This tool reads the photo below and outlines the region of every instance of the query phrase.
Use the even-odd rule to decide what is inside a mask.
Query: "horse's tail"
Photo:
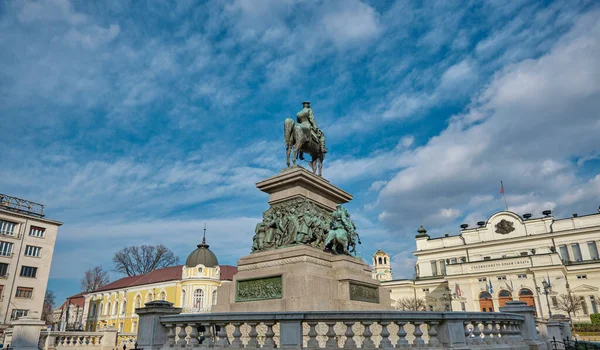
[[[294,142],[293,131],[295,123],[292,118],[286,118],[284,122],[284,138],[286,146],[288,145],[292,145]]]

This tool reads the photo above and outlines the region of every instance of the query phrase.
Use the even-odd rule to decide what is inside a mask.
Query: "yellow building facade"
[[[175,307],[181,307],[184,313],[210,312],[217,301],[217,289],[224,283],[229,283],[237,271],[237,267],[225,265],[219,265],[216,257],[204,240],[188,257],[185,265],[169,267],[153,271],[143,275],[122,278],[87,294],[84,311],[85,317],[85,330],[96,331],[106,327],[114,327],[121,333],[136,333],[139,322],[135,309],[143,307],[145,303],[155,300],[163,300],[173,303]]]

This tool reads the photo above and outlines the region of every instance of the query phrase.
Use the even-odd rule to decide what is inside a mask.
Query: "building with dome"
[[[391,264],[389,255],[380,249],[373,255],[372,266],[372,278],[381,281],[387,281],[392,280],[392,275]]]
[[[122,333],[136,333],[139,322],[135,309],[143,307],[145,303],[154,300],[166,300],[183,309],[182,313],[189,313],[210,312],[212,308],[217,302],[217,289],[225,283],[230,283],[237,272],[237,266],[219,265],[217,257],[209,248],[204,236],[201,244],[188,256],[184,265],[174,266],[156,270],[143,275],[124,277],[85,295],[84,315],[86,315],[84,329],[91,331],[96,331],[105,327],[114,327]]]
[[[417,231],[415,257],[416,278],[382,281],[382,287],[390,290],[392,302],[396,306],[412,304],[404,301],[417,298],[425,301],[423,308],[433,311],[473,311],[494,312],[510,300],[521,300],[534,307],[537,316],[544,317],[561,314],[580,322],[590,322],[590,314],[599,314],[600,282],[600,259],[598,246],[600,242],[600,214],[576,215],[566,218],[553,218],[551,210],[545,210],[539,218],[529,214],[520,215],[509,211],[498,212],[485,221],[479,221],[475,227],[470,228],[468,224],[461,225],[459,234],[446,234],[441,237],[430,237],[422,226]],[[567,296],[579,304],[575,313],[570,315],[561,307]]]

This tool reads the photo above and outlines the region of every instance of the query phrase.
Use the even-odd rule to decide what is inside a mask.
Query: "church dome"
[[[187,257],[185,265],[188,267],[194,267],[200,264],[204,265],[206,267],[214,267],[218,266],[218,260],[215,254],[209,249],[209,245],[206,242],[205,237],[203,237],[202,243],[198,245],[196,249]]]

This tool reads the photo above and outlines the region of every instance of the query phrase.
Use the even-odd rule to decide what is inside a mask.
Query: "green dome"
[[[185,265],[188,267],[194,267],[200,264],[204,265],[206,267],[214,267],[218,266],[218,260],[215,254],[209,249],[209,245],[206,244],[205,238],[203,238],[202,243],[198,245],[196,249],[187,257]]]

